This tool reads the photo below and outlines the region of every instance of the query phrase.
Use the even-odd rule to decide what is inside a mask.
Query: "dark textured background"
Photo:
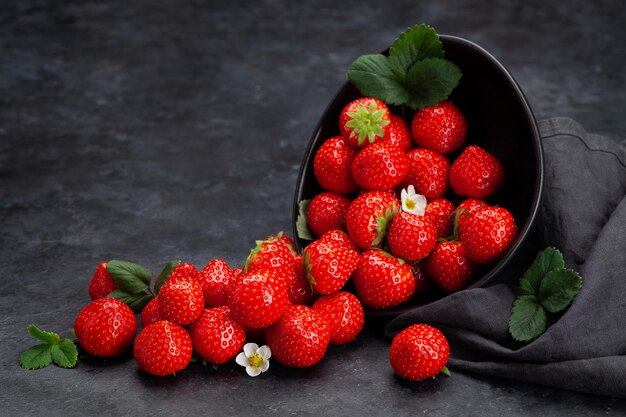
[[[0,6],[0,326],[3,343],[0,348],[0,415],[170,415],[174,414],[327,415],[624,415],[626,402],[457,372],[451,377],[412,385],[394,377],[387,361],[388,342],[372,327],[350,346],[332,348],[323,362],[309,370],[284,369],[276,364],[260,378],[248,378],[236,364],[217,371],[195,365],[173,378],[156,379],[139,372],[130,355],[114,361],[81,360],[73,371],[53,367],[29,372],[18,367],[19,352],[31,343],[25,331],[29,322],[57,332],[71,328],[76,312],[88,301],[86,285],[96,265],[103,259],[120,258],[142,263],[157,273],[168,258],[181,257],[200,266],[218,256],[238,266],[255,240],[282,229],[290,230],[292,196],[299,164],[310,134],[328,102],[345,79],[346,67],[360,54],[383,50],[405,27],[426,21],[440,32],[474,40],[495,55],[517,78],[538,118],[570,115],[590,130],[618,139],[626,137],[626,71],[626,13],[622,1],[451,1],[345,2],[57,1],[1,1]]]

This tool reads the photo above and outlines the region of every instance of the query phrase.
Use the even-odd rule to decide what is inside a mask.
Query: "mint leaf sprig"
[[[20,356],[20,366],[26,369],[39,369],[47,366],[53,363],[58,366],[64,368],[72,368],[76,363],[78,355],[77,349],[74,343],[71,339],[61,339],[57,333],[43,331],[32,324],[28,326],[28,333],[34,338],[44,343],[35,345],[24,351]]]
[[[564,260],[561,252],[554,248],[549,247],[539,253],[529,269],[525,272],[520,281],[522,293],[515,301],[513,305],[509,322],[509,332],[516,341],[528,342],[537,338],[546,330],[549,314],[559,313],[567,308],[582,288],[582,279],[578,273],[564,267]]]
[[[350,66],[348,70],[348,78],[360,91],[363,95],[373,97],[381,100],[388,104],[399,105],[407,105],[415,110],[434,105],[447,99],[459,82],[462,75],[461,70],[453,63],[445,59],[443,47],[438,35],[432,27],[423,24],[411,27],[401,34],[393,43],[389,50],[389,56],[378,54],[363,55],[356,59]]]

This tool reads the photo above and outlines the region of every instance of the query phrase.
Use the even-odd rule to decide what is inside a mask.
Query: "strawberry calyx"
[[[398,206],[394,203],[391,207],[387,207],[384,212],[383,215],[376,218],[376,238],[371,242],[371,246],[375,247],[379,247],[382,243],[386,235],[392,220],[398,214],[399,210]]]
[[[454,212],[453,229],[452,240],[460,240],[459,220],[462,215],[466,216],[466,217],[470,215],[469,211],[463,208],[459,208]]]
[[[258,246],[262,245],[264,243],[271,243],[279,241],[282,236],[283,236],[283,232],[281,231],[276,234],[277,235],[272,235],[265,238],[266,239],[255,240],[255,244]]]
[[[243,268],[244,272],[248,273],[248,269],[250,265],[256,258],[259,252],[261,251],[264,241],[255,241],[256,245],[254,248],[252,248],[249,254],[244,263]]]
[[[255,247],[251,249],[249,254],[244,263],[243,270],[247,273],[250,265],[256,258],[259,252],[263,249],[263,245],[266,243],[270,243],[278,241],[282,235],[282,232],[279,232],[276,236],[272,235],[262,240],[255,240]]]
[[[316,282],[314,278],[311,273],[312,269],[312,266],[310,262],[310,255],[306,250],[303,255],[303,262],[305,273],[305,277],[308,283],[312,286],[316,284]]]
[[[448,366],[444,366],[439,373],[444,375],[448,377],[452,376],[450,370],[446,367]]]
[[[357,141],[358,145],[364,144],[366,138],[370,144],[374,143],[377,137],[384,137],[384,132],[383,127],[387,126],[391,121],[383,117],[388,111],[384,109],[379,109],[374,101],[371,101],[369,107],[366,107],[360,103],[356,106],[356,110],[346,113],[351,118],[344,126],[351,129],[350,137],[357,136]]]

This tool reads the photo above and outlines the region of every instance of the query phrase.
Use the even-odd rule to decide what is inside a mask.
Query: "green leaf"
[[[409,93],[403,85],[403,83],[390,68],[387,57],[380,54],[362,55],[354,61],[350,66],[348,70],[348,78],[359,90],[365,96],[373,97],[381,100],[388,104],[393,104],[400,105],[406,103],[410,97]]]
[[[49,344],[54,344],[59,343],[60,339],[59,334],[52,332],[47,332],[43,331],[38,328],[33,324],[30,324],[27,329],[29,334],[34,338],[42,341]]]
[[[564,260],[560,251],[553,247],[549,247],[539,253],[527,271],[525,272],[520,281],[521,288],[524,294],[533,295],[539,297],[539,291],[540,285],[544,277],[552,270],[564,268]]]
[[[25,351],[20,355],[20,366],[26,369],[39,369],[47,366],[51,363],[52,359],[51,354],[51,345],[47,343],[33,346]]]
[[[117,299],[121,301],[130,307],[135,314],[141,313],[142,309],[155,297],[152,295],[144,292],[133,294],[125,291],[121,289],[117,289],[110,293],[108,297]]]
[[[509,323],[509,331],[513,338],[518,341],[527,342],[536,338],[545,331],[547,323],[547,315],[545,310],[534,296],[530,295],[522,295],[514,302]]]
[[[509,331],[516,340],[523,341],[532,340],[545,331],[548,313],[556,313],[565,309],[572,301],[582,288],[582,280],[579,274],[574,271],[564,267],[564,260],[561,252],[554,248],[549,247],[539,253],[529,268],[520,280],[520,284],[523,294],[515,301],[509,323]]]
[[[426,58],[444,58],[443,46],[437,34],[433,28],[426,25],[417,25],[408,29],[399,36],[393,43],[389,51],[389,66],[401,82],[405,83],[409,69],[416,62]]]
[[[422,109],[425,107],[434,105],[442,101],[446,100],[453,90],[458,84],[461,77],[461,71],[454,63],[440,58],[427,58],[412,65],[407,74],[407,87],[411,95],[408,105],[414,109]]]
[[[112,260],[107,263],[106,269],[121,289],[129,293],[136,294],[148,288],[152,278],[150,271],[146,268],[140,265],[131,262],[118,260]]]
[[[316,240],[308,225],[308,216],[307,214],[308,210],[308,206],[311,200],[307,199],[299,202],[299,210],[296,222],[296,228],[299,239],[310,240]]]
[[[178,259],[173,259],[168,262],[165,266],[161,273],[159,274],[155,283],[155,292],[157,295],[163,285],[167,280],[176,266],[180,265],[182,261]]]
[[[579,274],[569,269],[562,268],[553,270],[547,273],[541,282],[539,289],[540,301],[544,308],[552,313],[556,313],[565,309],[572,301],[582,288],[582,280]]]
[[[47,366],[53,361],[58,366],[66,368],[70,368],[74,366],[76,362],[78,354],[73,341],[69,339],[60,339],[57,333],[43,331],[32,324],[28,326],[28,331],[31,336],[46,343],[33,346],[25,351],[20,356],[20,365],[27,369],[38,369]]]
[[[55,364],[60,367],[65,368],[72,368],[76,363],[78,355],[78,352],[76,347],[72,341],[68,339],[64,339],[59,343],[51,346],[51,357]]]

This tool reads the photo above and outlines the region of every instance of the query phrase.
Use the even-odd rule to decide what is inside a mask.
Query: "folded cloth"
[[[579,272],[583,280],[583,288],[570,307],[537,339],[527,344],[515,342],[508,332],[508,321],[512,305],[519,292],[518,285],[524,270],[509,271],[490,286],[458,292],[438,301],[402,314],[390,322],[384,330],[389,338],[413,323],[429,323],[440,329],[447,337],[451,346],[450,368],[515,379],[589,393],[626,398],[626,147],[601,136],[588,133],[572,119],[556,118],[539,122],[545,155],[545,173],[544,194],[533,239],[540,245],[533,248],[532,258],[540,247],[553,246],[563,251],[566,266]]]

